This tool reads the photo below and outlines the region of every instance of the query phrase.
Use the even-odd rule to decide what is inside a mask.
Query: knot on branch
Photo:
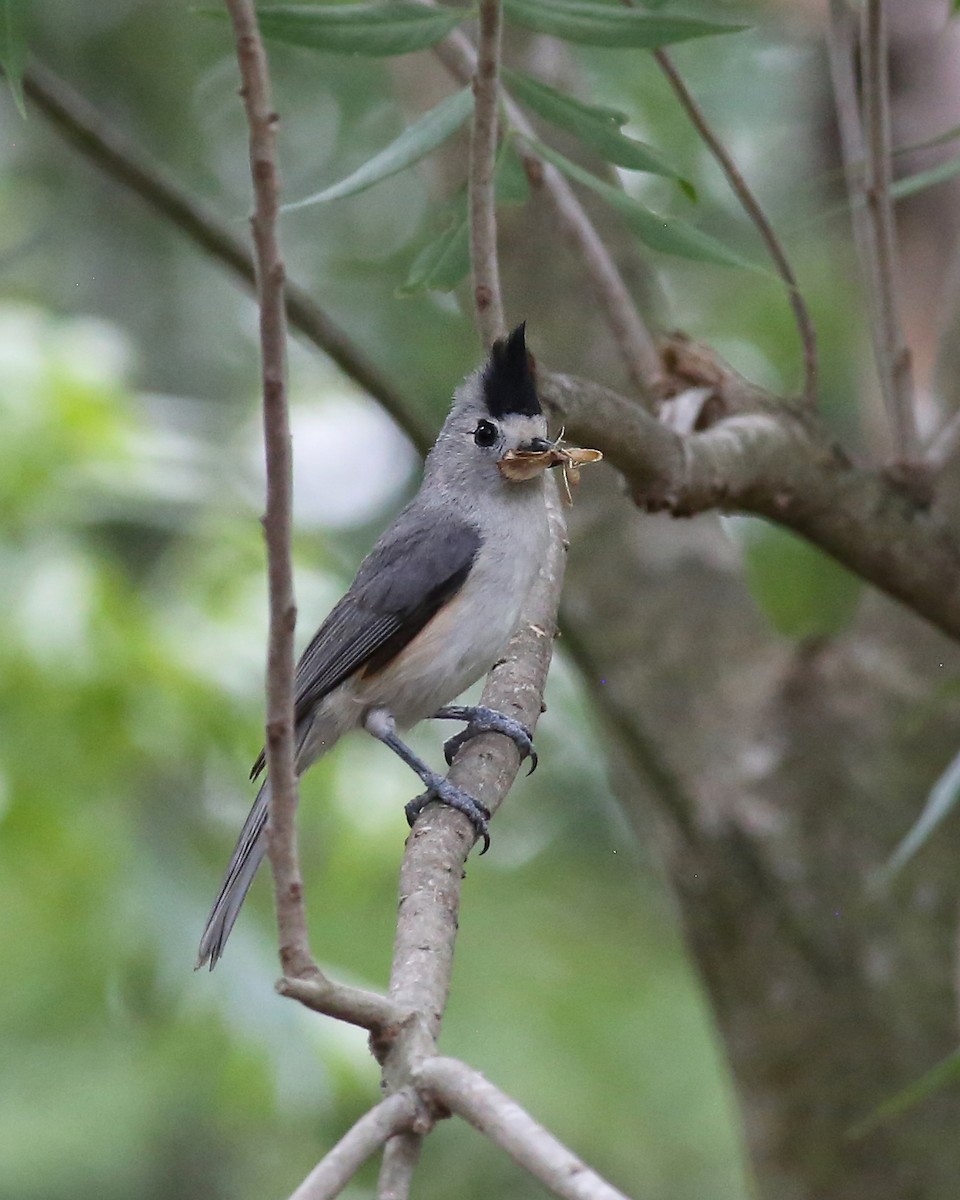
[[[883,478],[895,491],[906,499],[916,511],[926,512],[931,508],[936,498],[936,472],[931,462],[903,459],[888,464],[882,471]]]

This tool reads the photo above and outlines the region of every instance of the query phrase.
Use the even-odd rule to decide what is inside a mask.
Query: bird
[[[549,540],[544,471],[555,463],[536,387],[535,364],[526,347],[524,323],[493,343],[488,359],[455,390],[450,411],[425,461],[421,487],[364,558],[349,589],[328,615],[300,657],[295,676],[295,765],[299,776],[346,733],[361,728],[395,752],[420,778],[427,791],[405,807],[411,826],[424,805],[434,799],[464,812],[487,849],[489,812],[477,800],[432,769],[401,740],[399,733],[426,718],[463,720],[467,727],[444,745],[448,765],[464,742],[479,733],[498,732],[510,737],[534,770],[537,761],[529,730],[513,718],[481,706],[455,706],[450,703],[487,672],[502,655],[519,622],[523,604],[543,565]],[[268,844],[269,779],[265,778],[244,824],[200,940],[197,967],[217,965]],[[249,776],[255,781],[264,771],[266,754],[262,750]],[[509,469],[523,459],[523,470]]]

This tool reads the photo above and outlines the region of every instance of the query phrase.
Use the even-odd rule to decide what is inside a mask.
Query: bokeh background
[[[316,1018],[272,993],[276,967],[269,887],[259,880],[217,972],[192,972],[197,938],[253,791],[245,776],[261,740],[265,595],[255,306],[221,268],[65,144],[34,110],[23,121],[6,93],[0,96],[0,945],[0,1200],[285,1196],[377,1094],[378,1074],[360,1032]],[[541,770],[519,782],[496,822],[492,853],[469,864],[453,990],[441,1044],[488,1074],[622,1189],[661,1200],[740,1200],[750,1192],[732,1083],[700,977],[688,954],[645,796],[612,746],[595,698],[612,668],[650,653],[655,721],[671,725],[665,757],[695,770],[707,798],[741,769],[763,773],[722,741],[717,696],[740,690],[759,703],[772,677],[858,620],[903,628],[849,576],[795,541],[752,522],[703,519],[686,527],[633,513],[610,474],[587,474],[574,518],[569,649],[561,642],[538,735]],[[679,48],[677,62],[790,241],[821,332],[825,408],[836,430],[865,450],[884,443],[862,350],[863,325],[835,170],[817,6],[701,5],[753,24],[746,35]],[[30,48],[241,236],[249,204],[245,132],[227,26],[176,0],[31,0]],[[463,292],[396,295],[465,170],[462,137],[425,165],[355,198],[287,215],[282,230],[291,275],[340,321],[433,429],[479,350]],[[293,340],[290,355],[296,464],[296,556],[301,645],[337,597],[379,530],[417,485],[418,455],[392,422],[319,354]],[[410,776],[386,751],[359,735],[345,741],[304,780],[301,828],[313,946],[335,976],[376,988],[386,985]],[[293,200],[347,174],[449,88],[429,54],[372,62],[272,48],[286,195]],[[699,193],[696,205],[667,181],[629,176],[629,188],[757,256],[752,234],[649,60],[641,55],[578,50],[517,33],[507,54],[556,83],[627,111],[633,132],[667,151]],[[783,294],[771,278],[662,260],[651,267],[613,215],[595,210],[634,286],[661,321],[708,339],[756,381],[787,392],[799,383],[797,342]],[[621,383],[607,336],[583,303],[583,282],[540,206],[506,210],[503,235],[508,308],[550,364]],[[451,1122],[429,1139],[417,1183],[419,1196],[540,1196],[543,1192],[470,1130]],[[950,754],[941,738],[901,786],[904,830]],[[585,659],[576,622],[615,632],[639,593],[632,635]],[[954,704],[958,664],[924,641],[941,666],[942,706]],[[897,719],[925,721],[927,697],[905,684]],[[625,570],[618,545],[644,543],[644,572]],[[415,745],[437,762],[444,729],[421,729]],[[723,667],[697,650],[710,627]],[[347,1194],[371,1195],[369,1170]],[[758,676],[745,647],[765,655]]]

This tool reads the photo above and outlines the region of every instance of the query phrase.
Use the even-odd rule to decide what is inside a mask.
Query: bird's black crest
[[[483,373],[484,400],[491,416],[501,418],[510,413],[535,417],[542,413],[536,390],[533,360],[527,351],[525,343],[525,323],[521,323],[508,337],[497,340],[493,345],[489,361]]]

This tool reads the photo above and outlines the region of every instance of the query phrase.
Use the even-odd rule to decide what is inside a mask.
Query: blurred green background
[[[260,880],[215,974],[192,972],[197,938],[253,791],[245,776],[261,740],[265,602],[255,308],[229,277],[59,140],[34,111],[24,122],[3,94],[0,190],[0,586],[5,618],[0,647],[0,1062],[0,1200],[285,1196],[377,1094],[378,1074],[360,1032],[322,1020],[273,995],[276,966],[269,888]],[[496,822],[492,853],[469,864],[453,990],[441,1045],[491,1076],[618,1187],[663,1200],[746,1196],[736,1114],[708,1015],[657,869],[619,811],[608,782],[605,745],[580,680],[560,649],[538,735],[541,770],[519,783]],[[29,45],[242,235],[249,203],[245,133],[227,27],[175,2],[33,0]],[[282,229],[292,275],[332,313],[436,429],[453,388],[480,354],[462,295],[395,296],[415,254],[437,229],[439,200],[460,182],[449,157],[348,201],[289,215]],[[416,484],[417,456],[385,416],[311,349],[290,347],[297,479],[297,583],[302,643],[337,597],[378,531]],[[311,771],[303,786],[302,840],[314,950],[337,977],[380,988],[387,982],[409,772],[359,734]],[[374,63],[277,48],[272,51],[286,193],[292,200],[348,173],[447,88],[430,56]],[[792,186],[807,154],[809,45],[765,29],[763,7],[749,11],[760,27],[742,39],[684,47],[682,67],[760,180],[781,221],[795,216]],[[798,382],[796,340],[779,286],[697,266],[670,266],[654,299],[763,382],[789,388]],[[580,51],[570,62],[595,99],[615,104],[697,184],[699,208],[663,180],[641,180],[637,192],[756,250],[717,175],[645,58]],[[416,1193],[426,1198],[457,1195],[533,1197],[544,1193],[469,1129],[450,1121],[428,1140]],[[827,407],[849,384],[847,294],[826,276],[837,250],[817,227],[799,231],[804,278],[822,321]],[[817,633],[817,564],[807,569],[815,598],[780,621],[787,635]],[[762,174],[757,163],[789,133],[795,140],[796,171]],[[558,354],[576,366],[581,352],[559,315]],[[415,744],[438,762],[443,729],[421,729]],[[758,602],[797,605],[795,588],[765,596],[760,554]],[[548,307],[553,281],[540,262],[533,282]],[[347,1193],[370,1195],[370,1170]],[[838,428],[855,420],[834,404]]]

